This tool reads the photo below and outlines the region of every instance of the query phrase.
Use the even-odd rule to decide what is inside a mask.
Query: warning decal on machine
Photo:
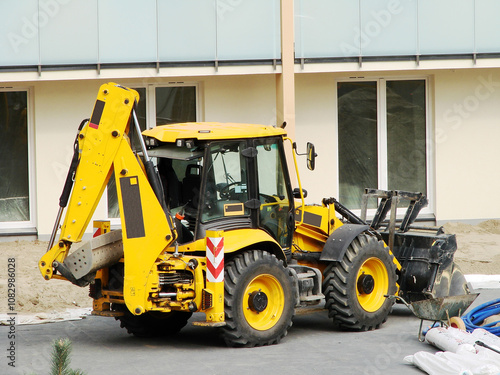
[[[207,263],[207,282],[220,282],[224,280],[224,242],[223,237],[213,238],[207,237],[206,249]]]
[[[105,104],[105,102],[100,100],[96,100],[95,106],[92,115],[89,125],[91,128],[98,129],[99,125],[101,119]]]

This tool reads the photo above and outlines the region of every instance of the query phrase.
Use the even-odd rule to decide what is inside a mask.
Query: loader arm
[[[62,265],[68,255],[71,245],[81,240],[111,176],[115,175],[122,225],[124,258],[128,260],[125,264],[124,297],[131,311],[144,309],[143,291],[139,290],[146,282],[149,271],[160,253],[175,240],[176,234],[151,185],[142,164],[132,150],[127,136],[132,119],[134,104],[139,98],[137,92],[109,82],[101,86],[90,121],[79,133],[79,146],[80,160],[75,174],[73,188],[61,228],[59,239],[55,244],[40,260],[39,267],[43,277],[47,280],[53,278],[67,278],[56,273],[57,267]],[[140,253],[136,249],[143,249]]]

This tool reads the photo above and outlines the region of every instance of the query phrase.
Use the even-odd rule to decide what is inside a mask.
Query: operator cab
[[[246,228],[261,228],[273,237],[284,248],[290,248],[294,223],[293,210],[293,196],[285,160],[282,137],[250,138],[249,139],[201,141],[191,142],[187,148],[185,144],[163,143],[148,151],[150,157],[154,157],[163,186],[167,205],[172,215],[183,224],[178,242],[189,242],[205,237],[206,230],[230,230]]]

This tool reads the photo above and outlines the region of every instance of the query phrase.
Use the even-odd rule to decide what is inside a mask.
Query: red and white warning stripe
[[[94,227],[93,230],[93,237],[96,237],[102,234],[102,228],[100,227]]]
[[[211,238],[207,236],[206,258],[207,256],[207,282],[220,282],[224,281],[224,242],[223,237]]]

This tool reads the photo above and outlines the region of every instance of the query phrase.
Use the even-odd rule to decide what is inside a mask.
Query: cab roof
[[[202,122],[189,122],[187,123],[181,123],[162,125],[143,131],[142,134],[146,136],[152,137],[162,142],[175,142],[179,139],[214,140],[225,139],[258,138],[262,137],[281,136],[286,136],[285,130],[281,128],[277,128],[267,125],[246,124],[236,123]]]

